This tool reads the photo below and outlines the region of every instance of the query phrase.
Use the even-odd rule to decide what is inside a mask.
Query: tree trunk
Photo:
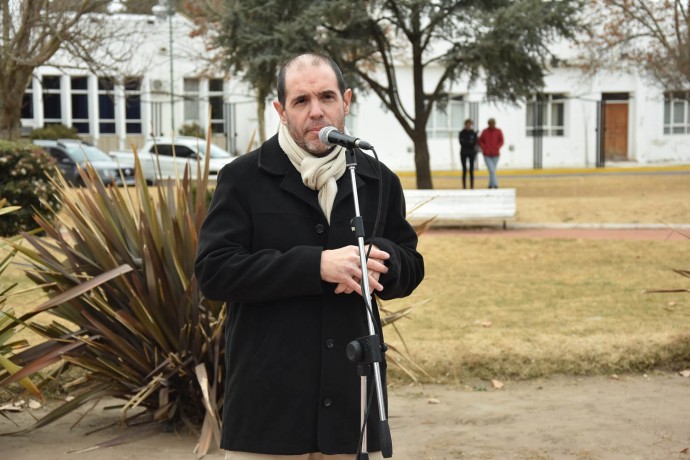
[[[417,189],[433,189],[432,179],[430,165],[430,160],[427,137],[425,126],[422,126],[421,129],[415,127],[415,135],[413,140],[415,151],[416,184]]]
[[[419,189],[433,189],[430,165],[430,160],[426,127],[428,117],[427,114],[427,105],[426,96],[424,92],[424,67],[422,61],[423,49],[421,43],[421,14],[419,8],[415,7],[411,15],[412,19],[411,23],[415,38],[411,40],[412,46],[412,67],[414,91],[414,106],[415,112],[413,141],[415,149],[415,160],[417,187]]]
[[[265,115],[266,106],[266,102],[267,96],[260,90],[257,95],[257,112],[259,141],[261,143],[265,142],[266,138]]]
[[[0,139],[9,140],[17,140],[20,138],[21,116],[22,105],[25,85],[21,85],[16,82],[4,82],[0,83]]]

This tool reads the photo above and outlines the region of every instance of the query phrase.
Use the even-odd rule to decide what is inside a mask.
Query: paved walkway
[[[445,232],[459,234],[470,237],[492,237],[515,238],[550,238],[573,239],[618,240],[636,240],[673,241],[686,240],[690,242],[690,228],[675,230],[667,228],[590,228],[577,227],[573,228],[510,228],[506,230],[495,228],[469,229],[433,229],[428,232],[441,233]]]

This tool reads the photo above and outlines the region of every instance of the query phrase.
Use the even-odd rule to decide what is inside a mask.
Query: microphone
[[[372,145],[366,141],[348,135],[340,132],[334,126],[326,126],[320,130],[318,137],[321,142],[327,145],[339,145],[347,148],[351,148],[355,147],[361,149],[370,150],[374,149]]]

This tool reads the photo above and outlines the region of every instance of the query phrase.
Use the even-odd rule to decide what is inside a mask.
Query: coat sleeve
[[[315,246],[296,246],[284,252],[268,249],[251,252],[253,225],[250,212],[243,200],[242,188],[233,176],[233,171],[227,168],[221,170],[208,214],[201,228],[195,268],[195,273],[201,292],[210,299],[246,303],[254,303],[304,295],[317,295],[323,293],[323,284],[320,277],[320,264],[322,248]]]
[[[424,276],[424,263],[422,255],[416,250],[418,239],[415,230],[406,219],[405,202],[400,181],[394,174],[390,173],[392,177],[390,188],[390,199],[388,203],[386,221],[383,236],[375,238],[374,243],[383,250],[389,253],[390,257],[386,264],[389,270],[386,274],[381,276],[379,281],[384,287],[383,291],[375,293],[379,298],[386,300],[408,296],[421,282]]]

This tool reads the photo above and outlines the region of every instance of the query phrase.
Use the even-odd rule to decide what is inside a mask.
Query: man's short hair
[[[285,78],[288,68],[300,60],[306,59],[310,59],[309,63],[313,66],[324,64],[330,65],[336,77],[338,88],[343,97],[346,90],[346,84],[342,72],[336,63],[329,57],[317,54],[307,53],[292,58],[282,65],[278,74],[278,83],[277,88],[278,96],[278,100],[284,108],[286,101],[286,97]]]

